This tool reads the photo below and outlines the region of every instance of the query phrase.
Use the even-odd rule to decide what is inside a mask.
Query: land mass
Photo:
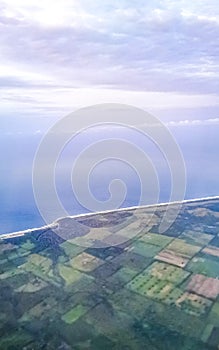
[[[51,225],[38,229],[1,236],[0,245],[0,349],[53,349],[136,350],[148,349],[153,350],[197,350],[218,349],[219,345],[219,198],[184,202],[176,219],[167,231],[159,234],[159,226],[166,209],[166,205],[159,206],[154,210],[152,206],[134,208],[60,219]]]

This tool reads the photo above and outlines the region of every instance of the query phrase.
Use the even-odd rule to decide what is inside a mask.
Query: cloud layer
[[[134,1],[67,0],[63,2],[46,0],[42,2],[34,0],[9,0],[0,2],[0,87],[5,101],[13,95],[17,98],[18,104],[22,102],[20,95],[31,105],[30,99],[35,100],[35,104],[42,100],[42,105],[46,105],[45,93],[57,95],[57,89],[64,91],[76,92],[80,89],[102,89],[108,90],[106,100],[110,95],[110,90],[145,92],[155,92],[191,95],[211,95],[211,100],[205,104],[217,104],[219,69],[219,48],[216,44],[219,36],[219,9],[217,0],[205,0],[191,3],[185,0],[174,1],[168,0],[146,2],[142,0]],[[55,99],[50,96],[48,100],[49,106]]]

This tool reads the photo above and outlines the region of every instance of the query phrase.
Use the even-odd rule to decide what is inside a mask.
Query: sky
[[[66,0],[62,1],[52,0],[10,0],[4,1],[0,0],[0,85],[1,95],[0,118],[3,132],[38,132],[51,126],[52,122],[80,107],[107,102],[126,103],[143,108],[159,117],[166,122],[181,126],[189,125],[190,123],[219,124],[219,76],[219,47],[218,43],[219,31],[219,11],[218,0],[201,0],[197,1],[181,0],[154,0],[150,1],[140,0]]]
[[[32,180],[32,165],[36,150],[42,138],[54,123],[79,108],[102,103],[121,103],[139,107],[159,118],[168,127],[182,151],[185,163],[187,176],[187,187],[186,198],[194,198],[219,194],[218,172],[219,126],[219,11],[218,0],[66,0],[0,0],[0,162],[1,166],[0,179],[0,188],[1,224],[5,230],[9,231],[24,227],[34,227],[39,217],[33,197]],[[165,193],[161,200],[166,200],[166,184],[161,188]],[[161,180],[166,178],[161,171]],[[28,214],[30,219],[22,220]]]

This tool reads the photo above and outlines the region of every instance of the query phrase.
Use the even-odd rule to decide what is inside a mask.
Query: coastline
[[[121,208],[103,211],[94,212],[82,214],[78,214],[76,215],[57,218],[55,221],[50,224],[39,227],[13,232],[0,234],[0,241],[3,240],[12,238],[16,237],[20,237],[24,235],[29,233],[36,232],[46,229],[50,229],[56,227],[57,227],[57,221],[61,219],[67,218],[71,218],[75,219],[80,218],[87,217],[100,214],[112,213],[116,212],[134,210],[139,209],[137,208],[147,209],[155,207],[159,207],[172,205],[188,203],[199,202],[213,200],[219,200],[219,196],[210,196],[208,197],[196,198],[179,201],[168,202],[152,204],[141,206],[136,206]]]

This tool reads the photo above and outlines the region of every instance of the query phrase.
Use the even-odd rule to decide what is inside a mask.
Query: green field
[[[218,241],[219,223],[215,221],[211,224],[210,219],[219,214],[219,200],[198,202],[184,205],[173,225],[163,234],[159,234],[159,224],[166,207],[158,207],[149,226],[148,218],[151,214],[150,208],[137,208],[139,210],[117,211],[75,218],[66,218],[58,220],[57,231],[50,229],[31,232],[19,237],[13,236],[0,240],[0,350],[144,350],[219,350],[219,266]],[[71,239],[65,240],[61,237],[67,234]]]

